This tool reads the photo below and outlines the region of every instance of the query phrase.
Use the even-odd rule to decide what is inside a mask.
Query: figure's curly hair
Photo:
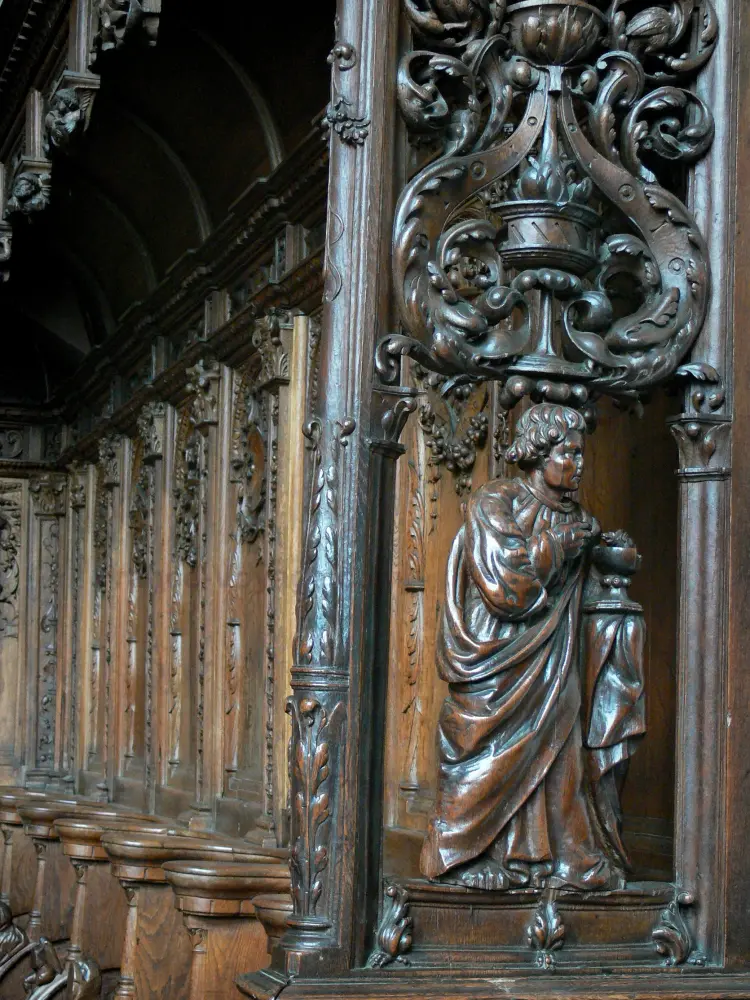
[[[516,425],[515,438],[505,455],[506,461],[523,469],[533,467],[539,459],[550,454],[553,447],[562,442],[570,431],[586,432],[586,421],[581,413],[569,407],[547,403],[534,405],[523,414]]]

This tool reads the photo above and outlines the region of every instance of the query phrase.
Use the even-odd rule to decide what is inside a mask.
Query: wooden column
[[[58,682],[58,660],[61,643],[60,607],[64,580],[66,487],[66,477],[48,474],[30,480],[30,493],[32,514],[29,537],[29,588],[27,628],[29,661],[27,674],[28,692],[27,768],[26,775],[27,785],[45,786],[52,780],[60,761],[58,693],[63,694]]]
[[[292,718],[291,783],[292,916],[289,930],[275,951],[273,971],[241,979],[241,989],[257,996],[273,995],[289,977],[340,971],[363,962],[367,950],[366,927],[375,923],[381,818],[383,681],[386,674],[395,459],[399,453],[398,436],[413,402],[408,391],[379,385],[374,379],[375,343],[389,328],[389,239],[393,207],[395,102],[393,93],[399,13],[397,0],[339,0],[337,38],[332,54],[332,97],[326,118],[331,128],[331,166],[327,226],[327,264],[320,350],[320,392],[305,428],[307,447],[305,537],[297,613],[298,638],[292,670],[292,694],[287,709]]]

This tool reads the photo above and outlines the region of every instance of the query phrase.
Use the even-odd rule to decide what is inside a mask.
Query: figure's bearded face
[[[545,482],[554,490],[573,491],[577,490],[580,484],[584,467],[584,441],[582,433],[578,431],[569,431],[564,440],[553,447],[549,455],[544,459],[542,468]]]

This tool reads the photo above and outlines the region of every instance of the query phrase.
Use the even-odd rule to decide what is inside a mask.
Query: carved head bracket
[[[709,150],[715,130],[710,109],[687,85],[709,59],[716,44],[717,22],[710,0],[662,1],[633,14],[630,1],[540,0],[510,4],[459,0],[404,0],[407,16],[427,47],[406,53],[398,72],[398,100],[409,130],[441,150],[405,187],[397,207],[393,238],[393,273],[404,334],[391,335],[380,344],[375,364],[383,381],[396,381],[399,355],[409,354],[431,371],[465,380],[495,379],[505,383],[501,402],[510,408],[522,395],[581,407],[593,393],[632,398],[679,373],[703,326],[711,288],[705,242],[692,215],[675,192],[676,165],[694,162]],[[697,378],[715,380],[715,371],[697,364]]]

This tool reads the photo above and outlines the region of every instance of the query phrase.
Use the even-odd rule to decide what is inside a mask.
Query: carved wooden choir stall
[[[733,0],[335,0],[282,6],[189,0],[4,0],[0,5],[0,305],[5,343],[0,389],[0,999],[399,998],[722,998],[750,996],[748,701],[750,418],[742,388],[750,374],[748,239],[750,12]]]

